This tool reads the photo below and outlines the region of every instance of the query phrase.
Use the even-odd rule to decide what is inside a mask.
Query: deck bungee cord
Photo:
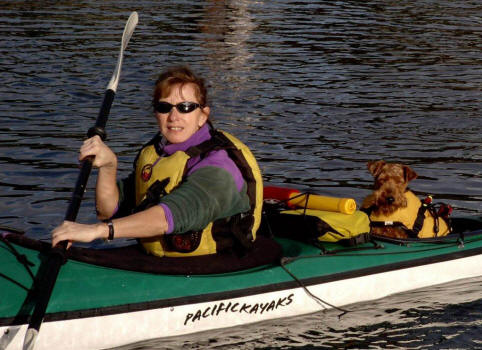
[[[323,312],[327,309],[326,305],[327,305],[332,308],[342,312],[342,314],[338,315],[339,318],[348,313],[353,311],[338,307],[324,300],[312,293],[304,283],[291,271],[286,267],[286,263],[292,262],[284,258],[280,258],[280,265],[283,270],[294,279],[303,290],[321,306],[324,308]]]
[[[424,243],[430,243],[445,244],[444,246],[406,251],[394,252],[380,252],[378,249],[384,249],[383,245],[378,245],[374,247],[360,247],[343,250],[332,250],[320,249],[320,254],[312,255],[303,255],[291,257],[287,256],[283,256],[280,260],[279,263],[281,267],[287,274],[291,276],[296,283],[313,299],[326,311],[328,306],[334,309],[343,312],[337,316],[340,319],[345,315],[349,313],[367,311],[370,309],[363,309],[351,310],[337,306],[325,300],[311,292],[308,286],[290,270],[288,269],[286,265],[302,259],[323,258],[338,257],[340,256],[349,257],[393,255],[408,254],[419,253],[443,249],[452,246],[456,246],[462,249],[464,245],[460,243],[459,239],[456,240],[449,242],[438,240],[430,242],[421,242]],[[365,250],[368,249],[377,249],[377,253],[370,253],[346,254],[343,252]],[[472,242],[482,241],[482,238],[479,238],[469,241]]]
[[[466,243],[470,243],[482,241],[482,237],[470,238],[481,234],[482,230],[478,230],[470,233],[465,233],[461,232],[457,233],[460,237],[452,237],[446,236],[442,238],[424,239],[400,239],[385,237],[374,237],[375,241],[379,239],[390,243],[394,243],[403,246],[410,247],[410,244],[433,244],[437,246],[429,248],[414,249],[394,252],[380,252],[378,249],[382,249],[386,248],[382,244],[372,247],[357,247],[341,249],[327,249],[323,247],[314,246],[320,249],[320,254],[312,255],[305,255],[289,257],[287,256],[282,257],[283,263],[290,263],[300,259],[313,258],[326,258],[343,256],[344,257],[371,256],[394,255],[400,255],[418,253],[440,250],[450,247],[464,248]],[[377,249],[376,253],[363,253],[351,254],[351,252],[365,250],[372,250]]]
[[[24,254],[20,254],[10,242],[6,239],[7,233],[3,233],[2,231],[6,231],[13,232],[19,234],[24,234],[24,232],[19,230],[4,226],[0,226],[0,236],[0,240],[8,249],[8,251],[14,255],[18,262],[25,267],[29,275],[31,276],[32,280],[35,280],[35,277],[30,267],[35,266],[34,262],[30,262]],[[22,285],[0,272],[0,276],[6,278],[25,289],[29,291],[29,288]]]

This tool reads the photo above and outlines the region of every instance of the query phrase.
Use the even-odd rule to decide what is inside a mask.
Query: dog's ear
[[[380,160],[378,161],[371,161],[367,163],[367,167],[370,173],[375,177],[377,177],[380,173],[383,167],[386,163],[384,160]]]
[[[418,176],[418,174],[408,166],[404,165],[403,168],[404,172],[404,176],[405,180],[407,183],[412,180],[417,178]]]

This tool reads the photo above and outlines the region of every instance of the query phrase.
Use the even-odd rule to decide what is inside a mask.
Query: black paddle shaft
[[[37,301],[28,328],[39,330],[43,320],[60,268],[65,261],[65,253],[67,245],[67,241],[62,241],[50,250],[46,263],[45,273],[36,280],[37,296]],[[82,162],[81,168],[71,200],[65,216],[65,220],[72,221],[76,219],[91,171],[93,158],[88,158]],[[105,131],[104,131],[115,95],[114,90],[108,89],[105,93],[103,102],[95,124],[88,132],[86,136],[91,137],[98,134],[102,139],[105,139]]]
[[[84,195],[92,167],[93,158],[89,157],[82,162],[81,170],[77,179],[77,182],[68,208],[65,216],[65,220],[70,221],[75,221]],[[103,103],[96,121],[94,127],[90,128],[86,135],[90,138],[98,134],[104,141],[106,137],[105,128],[110,110],[112,104],[115,96],[115,92],[109,88],[105,93]]]

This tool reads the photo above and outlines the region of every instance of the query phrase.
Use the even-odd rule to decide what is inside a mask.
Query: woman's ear
[[[199,125],[197,126],[201,127],[206,123],[209,117],[210,113],[210,107],[206,106],[205,107],[201,107],[201,116],[199,119]]]

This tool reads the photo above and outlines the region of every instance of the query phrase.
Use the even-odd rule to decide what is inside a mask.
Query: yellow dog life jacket
[[[236,215],[230,218],[220,219],[210,223],[200,232],[193,232],[178,234],[170,234],[140,240],[147,252],[157,256],[180,257],[213,254],[217,253],[220,248],[230,246],[228,242],[233,242],[232,237],[246,247],[256,239],[256,233],[260,224],[263,199],[263,186],[261,173],[255,158],[247,146],[234,136],[226,132],[211,129],[211,139],[204,142],[185,151],[178,151],[168,157],[162,157],[156,142],[149,143],[140,151],[136,164],[136,206],[141,207],[146,203],[157,204],[162,196],[169,193],[184,181],[188,159],[202,155],[214,150],[224,149],[237,166],[247,184],[247,193],[250,200],[250,210],[246,213]]]
[[[410,191],[404,192],[407,200],[407,207],[398,209],[393,213],[389,215],[376,214],[372,211],[370,218],[372,225],[385,226],[400,226],[414,233],[419,238],[429,238],[446,236],[450,231],[449,227],[443,218],[435,218],[429,210],[423,210],[423,216],[419,220],[421,223],[423,219],[423,225],[418,232],[416,232],[419,228],[416,227],[416,221],[420,214],[419,213],[422,203],[414,193]],[[436,232],[435,227],[438,227],[438,232]],[[437,220],[438,226],[436,223]]]

